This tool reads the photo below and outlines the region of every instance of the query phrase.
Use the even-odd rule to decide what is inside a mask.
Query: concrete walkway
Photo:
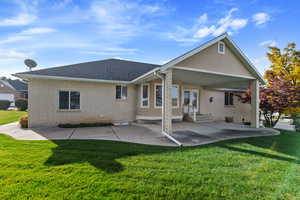
[[[18,140],[101,140],[120,141],[136,143],[145,144],[165,146],[178,146],[172,142],[158,132],[155,132],[148,128],[134,125],[128,126],[117,126],[99,127],[77,128],[67,128],[49,127],[29,129],[21,129],[17,123],[13,123],[1,126],[0,127],[0,133],[8,135]]]
[[[160,125],[156,124],[135,124],[128,126],[119,126],[79,128],[66,128],[50,127],[30,129],[21,129],[17,123],[13,123],[1,126],[0,127],[0,132],[10,136],[18,140],[103,140],[120,141],[144,144],[167,146],[178,146],[160,133],[161,129]],[[199,124],[195,123],[181,122],[179,123],[173,123],[173,128],[174,130],[172,136],[185,146],[193,146],[206,144],[229,139],[250,137],[263,136],[270,136],[279,134],[278,131],[271,129],[256,129],[246,128],[240,125],[217,122]]]

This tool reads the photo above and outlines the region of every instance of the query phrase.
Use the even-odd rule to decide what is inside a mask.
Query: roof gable
[[[249,71],[245,66],[241,60],[234,54],[230,48],[224,48],[226,49],[226,53],[222,54],[218,53],[218,43],[215,43],[209,47],[189,57],[175,65],[175,66],[188,68],[195,69],[199,69],[209,71],[222,73],[226,74],[230,74],[251,77],[255,80],[255,78]]]
[[[164,71],[172,67],[189,58],[201,52],[222,40],[226,43],[227,48],[231,48],[230,49],[241,61],[248,71],[256,78],[258,78],[261,83],[265,83],[265,82],[261,75],[255,67],[240,49],[236,44],[232,41],[227,33],[225,33],[211,40],[196,48],[191,50],[180,56],[172,60],[165,64],[161,67],[161,71]]]

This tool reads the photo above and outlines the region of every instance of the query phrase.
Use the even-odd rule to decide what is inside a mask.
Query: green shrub
[[[96,127],[111,126],[114,124],[110,123],[106,123],[100,122],[102,123],[87,123],[71,124],[59,124],[58,127],[63,128],[74,128],[89,127]]]
[[[22,129],[23,128],[28,128],[28,116],[24,116],[20,118],[19,123]]]
[[[20,99],[15,101],[15,105],[18,109],[18,110],[22,111],[26,111],[28,107],[28,103],[27,100],[23,99]]]
[[[7,100],[0,100],[0,110],[7,110],[10,106],[11,102]]]
[[[295,127],[296,131],[300,131],[300,114],[295,114],[293,115],[292,116],[293,123],[291,124],[296,126]]]

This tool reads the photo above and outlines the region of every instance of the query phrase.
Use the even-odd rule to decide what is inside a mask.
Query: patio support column
[[[259,82],[258,80],[254,80],[252,81],[251,82],[251,115],[251,127],[255,128],[259,128],[259,95]]]
[[[162,128],[165,133],[170,134],[172,133],[172,81],[173,83],[172,76],[172,70],[169,70],[165,72],[165,76],[163,82],[163,98],[164,96],[163,103],[163,119],[162,117],[163,122],[163,126]]]

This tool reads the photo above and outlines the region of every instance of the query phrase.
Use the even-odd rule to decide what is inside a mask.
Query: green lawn
[[[18,141],[0,134],[0,199],[106,199],[159,199],[166,200],[185,199],[189,200],[196,199],[231,199],[242,200],[247,199],[252,200],[261,199],[265,200],[272,199],[300,199],[300,133],[294,133],[285,131],[280,136],[268,137],[260,137],[228,141],[200,147],[181,148],[161,147],[106,141]]]
[[[26,112],[16,111],[0,111],[0,125],[1,125],[13,122],[18,121],[20,117],[26,115]]]

